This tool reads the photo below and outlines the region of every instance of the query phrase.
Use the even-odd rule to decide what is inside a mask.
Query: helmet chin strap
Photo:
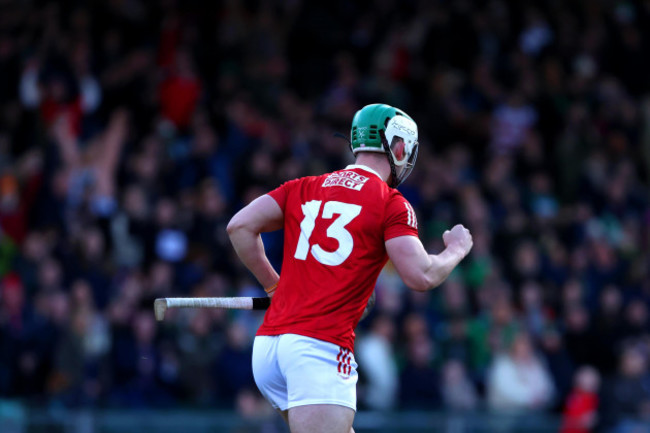
[[[391,176],[390,181],[388,184],[390,187],[395,188],[398,186],[397,182],[397,177],[395,165],[392,153],[388,144],[384,132],[380,131],[381,140],[391,169]]]

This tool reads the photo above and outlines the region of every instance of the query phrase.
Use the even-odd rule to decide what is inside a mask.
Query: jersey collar
[[[383,182],[383,180],[379,174],[374,170],[364,165],[358,164],[352,164],[345,167],[346,170],[351,169],[361,169],[369,172],[375,175],[381,179]]]

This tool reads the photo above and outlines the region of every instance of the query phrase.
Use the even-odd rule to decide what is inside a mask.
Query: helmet
[[[414,166],[418,151],[418,135],[417,126],[413,119],[400,109],[384,104],[372,104],[364,107],[355,114],[352,123],[350,142],[351,150],[355,155],[359,152],[380,152],[386,154],[391,167],[391,181],[390,186],[397,187],[408,177]]]

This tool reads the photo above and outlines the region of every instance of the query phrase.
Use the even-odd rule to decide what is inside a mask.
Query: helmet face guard
[[[372,104],[364,107],[355,114],[353,121],[349,140],[351,149],[355,155],[359,152],[378,152],[385,153],[390,164],[391,170],[390,187],[396,187],[408,177],[414,166],[418,151],[418,135],[417,126],[411,117],[401,110],[385,104]]]
[[[417,157],[419,144],[417,126],[413,120],[407,117],[400,115],[396,115],[387,122],[382,142],[391,166],[392,181],[391,186],[396,187],[403,183],[413,170]]]

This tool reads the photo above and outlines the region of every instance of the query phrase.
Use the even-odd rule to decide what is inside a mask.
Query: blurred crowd
[[[441,232],[463,222],[474,235],[474,250],[443,286],[429,293],[409,292],[389,264],[378,280],[376,310],[359,325],[356,352],[360,367],[359,407],[378,410],[407,409],[490,410],[511,413],[553,412],[563,414],[563,432],[632,431],[650,420],[650,121],[650,3],[646,1],[392,0],[311,2],[306,0],[146,1],[6,0],[0,4],[0,396],[39,405],[77,407],[232,407],[250,416],[269,411],[254,387],[250,365],[252,337],[262,318],[259,313],[212,310],[174,310],[162,324],[151,314],[154,297],[264,295],[236,258],[224,227],[238,208],[288,179],[341,168],[353,160],[345,142],[332,134],[348,133],[353,113],[367,103],[384,102],[403,108],[420,127],[420,154],[413,174],[400,189],[416,208],[422,241],[430,252],[442,251]],[[281,265],[282,233],[264,235],[267,253],[278,270]]]

